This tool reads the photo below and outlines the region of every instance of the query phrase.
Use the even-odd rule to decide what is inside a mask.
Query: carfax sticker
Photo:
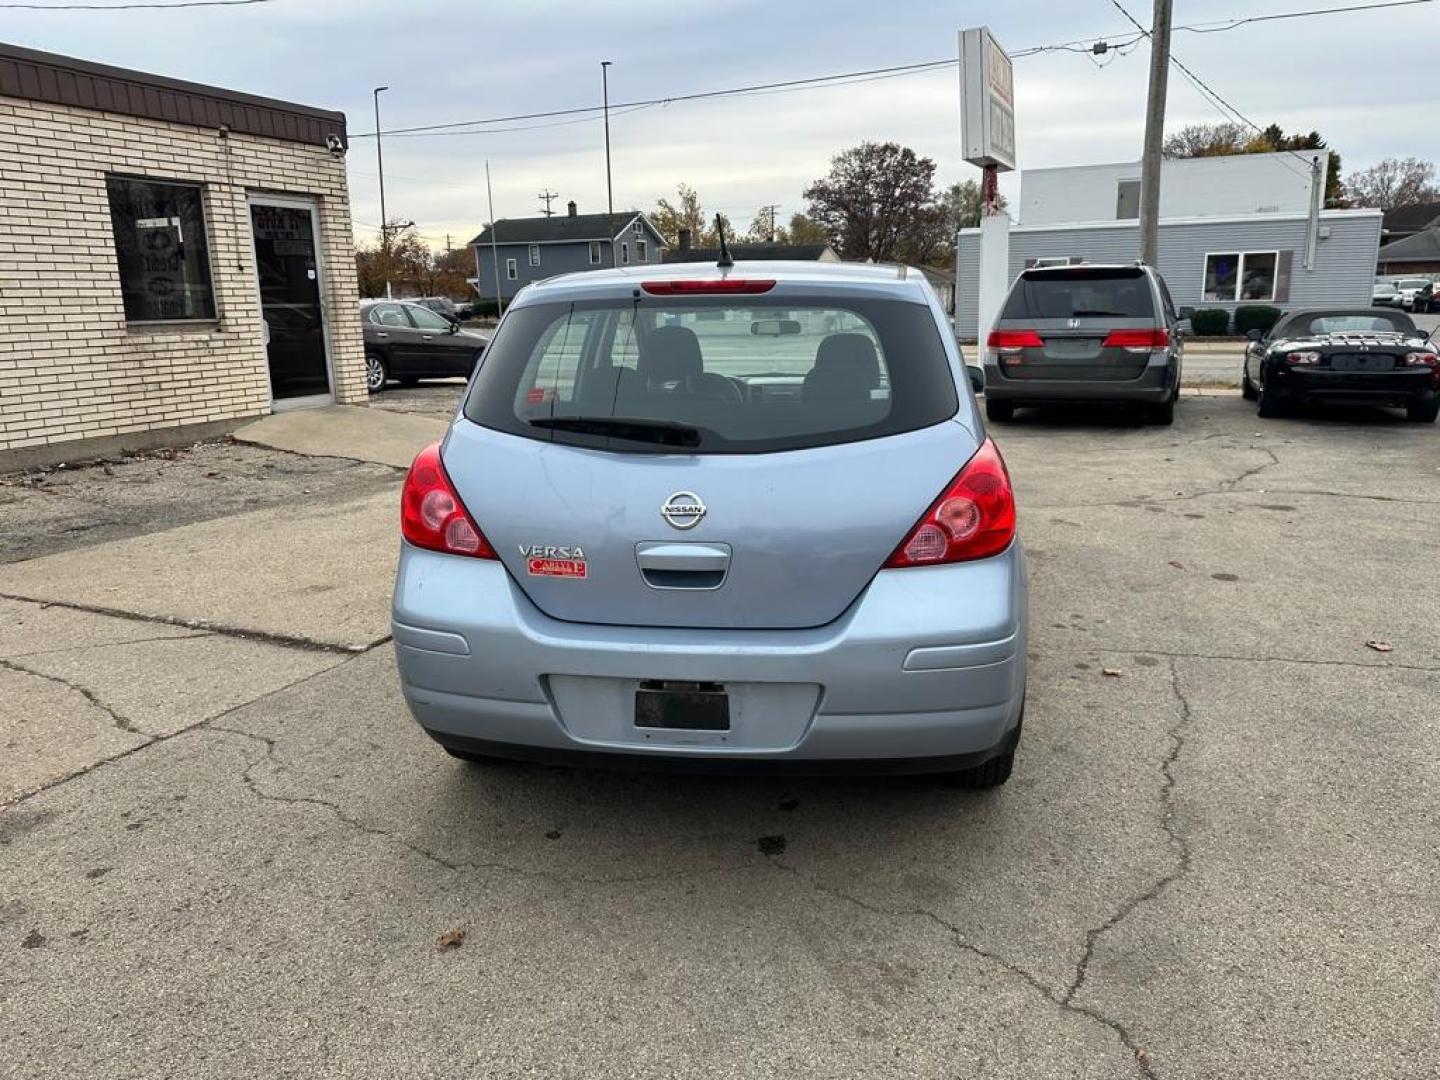
[[[537,557],[529,558],[527,565],[529,575],[584,579],[587,575],[587,564],[584,560]]]

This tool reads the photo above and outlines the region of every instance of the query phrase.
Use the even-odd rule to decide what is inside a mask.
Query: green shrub
[[[498,313],[498,306],[496,301],[492,299],[475,299],[471,304],[471,318],[495,318]]]
[[[1194,311],[1191,318],[1191,325],[1195,336],[1223,336],[1228,332],[1230,318],[1228,312],[1224,309],[1212,309],[1202,308]]]
[[[1235,330],[1237,334],[1244,335],[1254,328],[1267,333],[1281,316],[1281,308],[1267,305],[1241,305],[1236,309],[1234,317]]]

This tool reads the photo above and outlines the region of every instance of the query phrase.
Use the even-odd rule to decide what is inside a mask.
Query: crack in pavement
[[[363,654],[390,641],[391,635],[386,635],[362,645],[342,645],[306,638],[264,631],[234,627],[199,619],[187,619],[174,616],[154,615],[95,605],[0,592],[0,599],[36,605],[42,608],[54,607],[139,622],[173,626],[202,631],[217,635],[290,648],[349,656]]]
[[[956,945],[964,951],[996,965],[1006,972],[1019,978],[1058,1009],[1095,1021],[1111,1031],[1131,1055],[1141,1076],[1148,1080],[1155,1080],[1155,1074],[1150,1067],[1147,1050],[1141,1047],[1123,1024],[1092,1007],[1074,1003],[1073,993],[1059,994],[1029,970],[968,940],[960,928],[933,911],[923,908],[891,908],[869,902],[842,890],[822,883],[795,867],[772,856],[769,860],[772,866],[794,876],[815,891],[880,916],[917,918],[927,920],[949,934]]]
[[[99,710],[108,715],[117,729],[149,739],[154,737],[134,726],[132,722],[106,703],[92,690],[74,681],[58,676],[53,675],[16,663],[11,659],[0,658],[0,667],[10,671],[35,677],[64,687],[78,693]]]
[[[518,876],[552,881],[558,884],[584,884],[605,885],[628,884],[674,879],[676,875],[670,871],[631,875],[602,875],[568,874],[496,861],[453,860],[403,838],[388,829],[367,823],[348,813],[339,803],[314,795],[286,795],[263,789],[253,774],[263,764],[278,765],[278,739],[237,728],[210,723],[205,730],[238,736],[261,744],[266,752],[246,766],[241,778],[247,789],[260,800],[284,804],[319,807],[329,811],[337,821],[366,835],[383,838],[426,860],[453,872],[494,871]],[[747,868],[736,866],[689,874],[690,878],[732,873]]]
[[[1174,789],[1176,785],[1174,767],[1186,743],[1185,731],[1192,718],[1191,706],[1180,685],[1178,669],[1175,659],[1170,659],[1171,690],[1178,705],[1178,718],[1166,731],[1172,745],[1160,765],[1163,780],[1158,794],[1162,810],[1160,824],[1176,857],[1175,865],[1144,891],[1126,900],[1099,926],[1087,931],[1084,949],[1073,979],[1063,998],[1066,1003],[1071,1002],[1085,985],[1096,945],[1100,938],[1120,924],[1141,905],[1157,898],[1174,883],[1190,872],[1192,855],[1188,841],[1175,824]]]
[[[1440,671],[1440,666],[1398,663],[1393,661],[1373,662],[1280,656],[1206,653],[1169,651],[1152,648],[1140,648],[1097,646],[1094,651],[1119,655],[1138,656],[1144,655],[1165,657],[1172,660],[1181,659],[1226,661],[1246,663],[1269,663],[1341,667],[1372,671],[1401,670],[1407,671],[1434,672]]]
[[[187,633],[164,635],[156,635],[87,644],[76,644],[9,654],[9,659],[22,659],[55,654],[87,652],[100,649],[163,641],[193,640],[208,637],[215,636],[213,632],[198,629]]]
[[[312,679],[333,671],[359,656],[352,656],[339,663],[299,677],[282,686],[266,691],[247,701],[230,707],[171,732],[153,735],[137,732],[149,740],[111,756],[94,762],[13,798],[7,802],[0,801],[0,809],[8,809],[68,783],[108,765],[115,764],[135,754],[172,739],[195,731],[238,710],[277,694],[283,693]],[[19,668],[6,660],[0,658],[0,666]],[[41,674],[22,669],[31,674]]]
[[[1220,479],[1216,487],[1189,493],[1157,498],[1138,497],[1129,499],[1104,502],[1091,502],[1083,504],[1041,505],[1025,504],[1028,511],[1056,511],[1089,509],[1100,507],[1121,507],[1134,508],[1192,501],[1196,499],[1234,494],[1259,494],[1249,489],[1238,489],[1239,484],[1265,470],[1280,464],[1279,458],[1274,451],[1267,448],[1251,446],[1244,449],[1268,455],[1271,460],[1243,470],[1235,476]]]

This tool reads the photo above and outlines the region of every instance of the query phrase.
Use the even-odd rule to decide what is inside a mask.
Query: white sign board
[[[1013,66],[1010,57],[995,41],[987,27],[963,30],[960,35],[960,61],[962,140],[963,156],[966,161],[979,166],[994,166],[1005,172],[1015,168],[1015,136]]]

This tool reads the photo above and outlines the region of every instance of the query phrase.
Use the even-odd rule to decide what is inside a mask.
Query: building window
[[[647,263],[647,244],[645,240],[641,239],[636,241],[636,256],[639,263]]]
[[[1035,268],[1061,267],[1071,265],[1075,260],[1067,256],[1061,257],[1036,257],[1030,264]]]
[[[212,320],[216,317],[201,189],[193,185],[161,182],[111,175],[106,180],[125,316],[128,322]]]
[[[1117,209],[1116,216],[1117,220],[1137,219],[1139,215],[1140,192],[1141,184],[1140,180],[1122,180],[1117,183]]]
[[[537,243],[528,245],[529,265],[533,267],[540,267],[540,247]]]
[[[589,261],[591,265],[600,265],[602,260],[602,248],[601,243],[592,241],[589,245]]]
[[[630,260],[629,249],[628,243],[621,243],[621,260],[622,264],[629,264]]]
[[[632,227],[634,234],[638,236],[643,235],[643,225],[638,217],[634,222]]]
[[[1278,252],[1264,252],[1211,253],[1206,255],[1202,296],[1205,302],[1270,301],[1275,300]]]
[[[506,275],[508,280],[516,280],[518,276],[517,261],[515,258],[506,258]]]

